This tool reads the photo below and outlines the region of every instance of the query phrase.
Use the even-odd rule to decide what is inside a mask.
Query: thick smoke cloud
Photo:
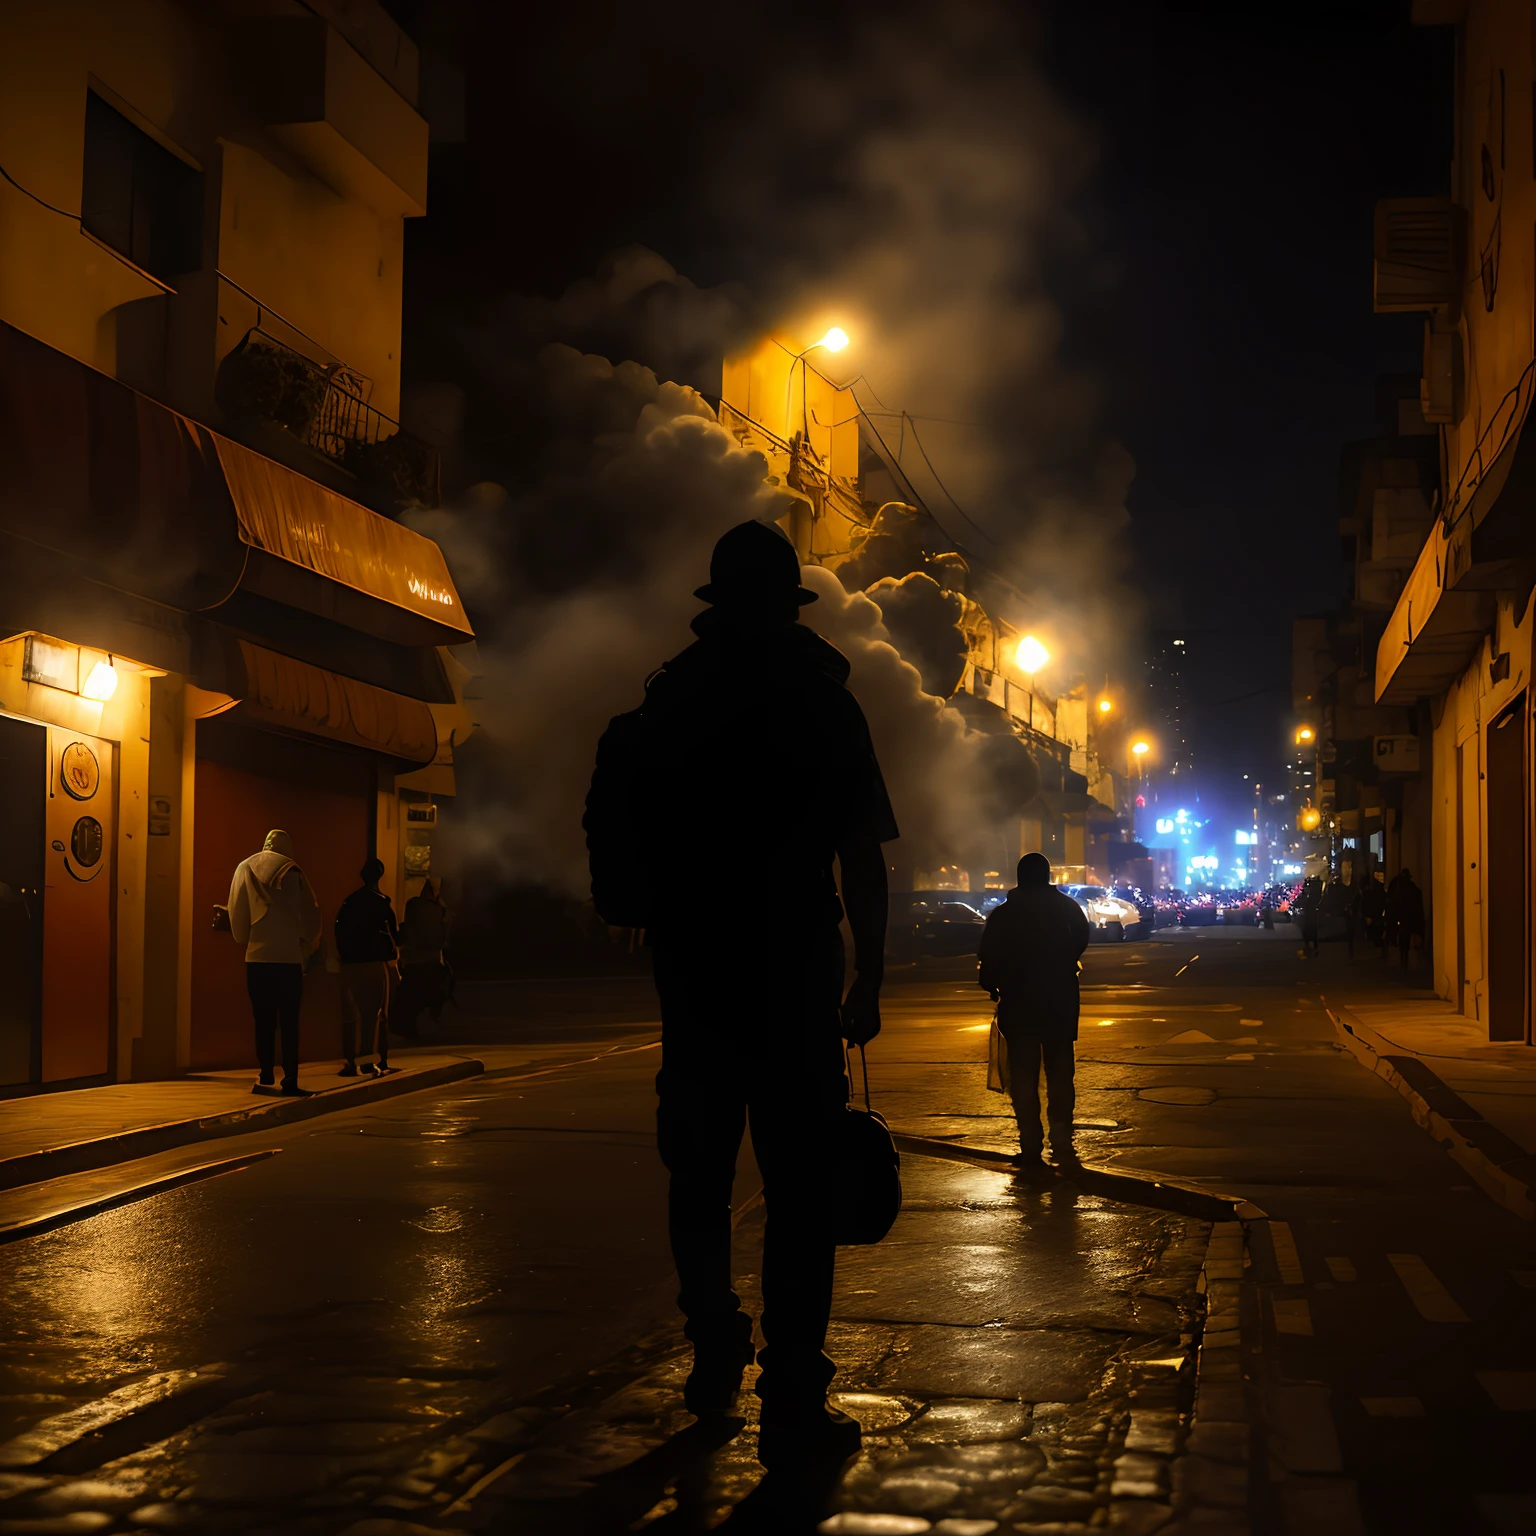
[[[850,352],[825,364],[834,377],[860,372],[859,398],[953,540],[994,553],[1036,608],[1059,620],[1058,650],[1085,668],[1093,659],[1080,639],[1108,617],[1123,631],[1126,595],[1118,589],[1131,467],[1125,451],[1102,437],[1096,381],[1065,361],[1063,318],[1051,291],[1064,269],[1091,266],[1092,254],[1069,209],[1092,165],[1092,136],[1052,93],[1033,61],[1027,10],[966,1],[945,7],[894,7],[859,29],[847,49],[771,80],[730,136],[730,154],[714,190],[720,208],[788,320],[810,337],[833,316],[856,338]],[[909,422],[881,414],[882,401],[913,414]]]
[[[901,655],[917,669],[927,693],[946,699],[954,693],[962,678],[967,657],[967,643],[960,624],[963,613],[962,599],[923,572],[914,572],[898,581],[888,577],[869,587],[868,596],[879,606],[886,628]]]
[[[443,546],[479,633],[475,709],[480,731],[459,754],[460,793],[439,834],[440,852],[451,871],[491,867],[507,879],[546,882],[584,896],[587,872],[580,816],[597,740],[610,717],[640,703],[645,675],[693,640],[687,624],[702,606],[691,594],[707,577],[710,550],[721,531],[751,517],[770,522],[785,509],[785,494],[767,483],[764,459],[738,446],[697,393],[643,370],[552,345],[503,380],[543,420],[551,443],[537,476],[519,486],[479,485],[460,508],[411,515],[410,522]],[[846,592],[833,574],[808,568],[804,578],[820,596],[803,617],[851,657],[851,686],[868,713],[903,831],[902,856],[918,865],[980,857],[990,825],[1034,793],[1033,766],[1021,742],[971,731],[956,710],[923,689],[920,673],[896,651],[875,600]]]
[[[919,673],[896,649],[880,608],[868,595],[847,592],[831,572],[807,567],[803,581],[818,594],[818,602],[802,611],[802,620],[843,651],[851,663],[849,685],[865,711],[902,832],[898,857],[911,866],[930,869],[946,861],[969,866],[994,854],[993,830],[1006,816],[1017,815],[1039,788],[1036,766],[1021,742],[1010,734],[991,735],[971,729],[955,707],[924,691]]]

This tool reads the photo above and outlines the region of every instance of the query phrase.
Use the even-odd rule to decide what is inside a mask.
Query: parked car
[[[1134,926],[1134,932],[1127,930],[1126,937],[1139,939],[1149,936],[1157,926],[1158,908],[1153,896],[1133,886],[1116,886],[1111,890],[1114,896],[1136,907],[1140,919]]]
[[[894,954],[956,956],[977,953],[986,919],[974,907],[957,898],[968,894],[961,892],[919,892],[906,898],[906,907],[900,915],[893,909],[889,944]]]
[[[1118,942],[1126,938],[1128,930],[1140,926],[1140,913],[1133,904],[1120,898],[1102,886],[1071,884],[1058,887],[1077,902],[1089,920],[1091,942]]]

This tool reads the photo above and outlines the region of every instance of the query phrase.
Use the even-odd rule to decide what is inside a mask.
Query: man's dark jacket
[[[713,608],[693,621],[698,641],[666,664],[648,685],[634,777],[641,782],[634,800],[651,941],[664,945],[720,933],[770,948],[816,933],[834,932],[842,914],[833,876],[835,852],[851,839],[891,840],[899,835],[862,711],[846,685],[850,663],[836,648],[800,624],[740,622]],[[591,836],[597,780],[587,822]]]
[[[1079,1007],[1078,961],[1089,942],[1089,922],[1077,902],[1053,886],[1013,888],[1006,901],[989,915],[980,945],[978,985],[1000,994],[998,1022],[1006,1035],[1042,1041],[1068,1041],[1077,1039]]]

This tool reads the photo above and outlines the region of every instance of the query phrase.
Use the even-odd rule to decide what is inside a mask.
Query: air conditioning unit
[[[1377,313],[1421,311],[1445,306],[1454,312],[1459,304],[1463,281],[1465,238],[1465,212],[1446,198],[1387,199],[1376,204],[1374,228],[1374,308]]]

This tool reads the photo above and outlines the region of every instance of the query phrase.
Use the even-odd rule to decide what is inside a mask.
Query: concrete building
[[[1039,770],[1041,789],[1016,823],[996,830],[996,856],[978,869],[894,870],[893,889],[1007,887],[1021,852],[1044,851],[1062,881],[1110,882],[1110,843],[1119,839],[1121,815],[1129,810],[1125,777],[1117,777],[1100,751],[1098,719],[1084,685],[1051,694],[1020,659],[1026,632],[1000,614],[1028,607],[1017,591],[941,527],[902,468],[903,448],[861,405],[853,388],[839,386],[811,360],[823,349],[776,336],[723,363],[719,419],[743,444],[765,454],[771,477],[795,497],[795,506],[782,523],[804,562],[840,571],[856,588],[929,578],[956,597],[964,650],[949,676],[924,676],[924,689],[950,699],[977,731],[1011,733],[1026,743]]]
[[[1416,753],[1430,787],[1416,811],[1405,805],[1404,840],[1429,851],[1434,988],[1497,1040],[1531,1040],[1532,592],[1536,576],[1536,430],[1528,423],[1536,370],[1532,339],[1536,313],[1536,178],[1530,74],[1536,40],[1531,7],[1506,0],[1415,0],[1416,22],[1457,27],[1454,152],[1445,197],[1387,201],[1376,208],[1375,303],[1378,311],[1424,314],[1423,368],[1410,436],[1424,423],[1431,453],[1411,456],[1415,468],[1433,458],[1427,501],[1384,472],[1373,502],[1373,537],[1385,535],[1391,578],[1372,594],[1389,607],[1379,640],[1361,660],[1375,703],[1404,722],[1377,745],[1378,756]]]
[[[424,211],[427,126],[415,107],[415,48],[373,0],[187,5],[165,0],[4,0],[0,80],[0,773],[8,809],[0,849],[0,959],[8,982],[0,1009],[0,1094],[238,1064],[253,1060],[240,952],[210,925],[234,867],[273,825],[290,831],[328,922],[367,855],[378,853],[397,903],[429,867],[433,796],[452,792],[452,746],[469,728],[448,647],[472,637],[440,550],[393,518],[402,507],[436,498],[434,453],[398,428],[402,224]],[[336,996],[318,969],[305,987],[304,1054],[335,1054]]]

